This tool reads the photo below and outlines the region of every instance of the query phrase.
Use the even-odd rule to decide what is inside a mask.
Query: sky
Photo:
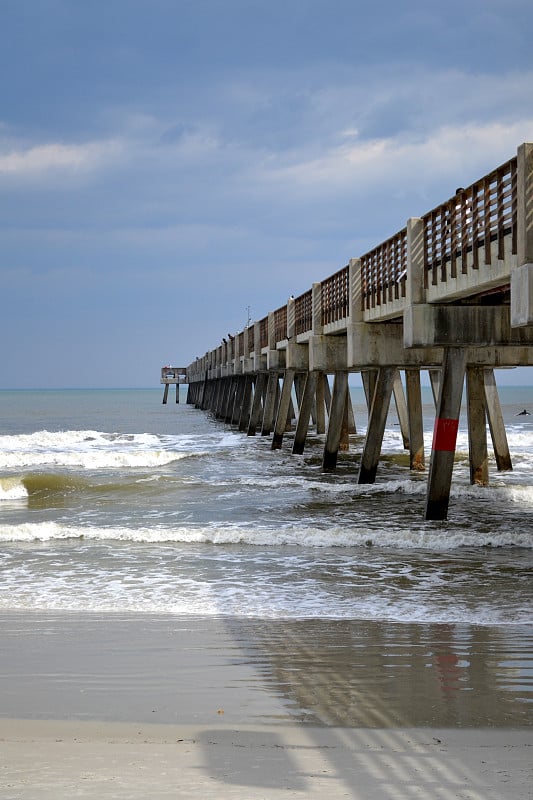
[[[0,0],[0,331],[2,342],[0,388],[157,387],[162,364],[185,366],[252,320],[260,319],[403,228],[409,217],[420,216],[515,155],[520,142],[533,141],[533,3],[529,0],[373,0],[89,0]],[[531,368],[503,372],[503,382],[532,383]]]

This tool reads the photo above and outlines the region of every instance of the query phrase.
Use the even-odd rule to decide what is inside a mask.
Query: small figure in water
[[[516,416],[519,416],[530,415],[530,412],[525,409],[522,411],[517,413]]]

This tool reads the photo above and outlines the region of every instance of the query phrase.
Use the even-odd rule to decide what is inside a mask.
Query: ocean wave
[[[275,565],[263,565],[263,569],[235,573],[224,566],[215,573],[180,571],[178,575],[163,562],[147,564],[136,560],[107,558],[99,567],[83,559],[75,560],[61,558],[53,548],[45,569],[34,570],[16,565],[5,571],[0,598],[0,609],[125,613],[255,617],[275,619],[349,619],[391,621],[402,623],[438,623],[490,625],[508,625],[527,624],[531,617],[531,606],[522,600],[519,589],[507,594],[505,604],[490,596],[467,600],[463,597],[460,580],[457,590],[413,585],[407,591],[397,571],[391,577],[389,569],[381,567],[372,592],[361,590],[360,585],[365,579],[365,570],[359,575],[352,573],[339,583],[325,580],[309,559],[299,562],[298,578],[278,571]],[[449,576],[454,584],[456,576]]]
[[[0,454],[0,468],[7,470],[41,467],[75,467],[89,470],[130,468],[134,469],[164,466],[187,457],[188,454],[165,451],[136,451],[116,450],[105,452],[94,450],[81,450],[77,452],[34,452],[4,453]]]
[[[180,543],[230,545],[234,544],[267,547],[291,546],[316,548],[333,547],[347,548],[360,547],[394,548],[426,550],[439,552],[461,548],[513,547],[533,549],[533,534],[529,532],[508,530],[487,532],[451,529],[447,527],[436,529],[401,527],[388,530],[372,530],[366,525],[359,527],[347,524],[322,527],[299,525],[287,525],[276,528],[257,525],[252,526],[235,524],[221,525],[162,527],[95,527],[71,525],[59,522],[48,522],[27,523],[16,525],[0,525],[0,542],[23,542],[80,539],[91,541],[114,541],[150,544],[169,543]]]
[[[16,476],[9,476],[7,477],[0,477],[0,501],[8,501],[24,499],[28,497],[28,492],[21,478]]]
[[[0,436],[0,469],[13,470],[46,466],[91,469],[147,468],[164,466],[185,458],[201,457],[215,451],[220,454],[239,443],[239,437],[222,432],[202,437],[191,435],[158,435],[146,433],[107,433],[95,430],[41,431],[28,434]]]
[[[342,605],[321,593],[306,597],[301,603],[295,602],[294,594],[274,597],[260,591],[260,587],[254,587],[255,594],[252,602],[247,592],[229,592],[221,586],[219,596],[215,598],[210,587],[184,596],[176,596],[168,585],[153,592],[111,592],[101,585],[101,592],[95,592],[94,581],[81,586],[79,595],[44,587],[39,593],[6,597],[0,596],[0,610],[92,613],[103,614],[132,613],[139,614],[176,615],[184,617],[214,617],[297,620],[311,619],[330,620],[357,620],[429,625],[470,625],[494,627],[527,626],[530,621],[530,610],[487,608],[472,609],[434,604],[363,602]]]
[[[152,434],[133,434],[107,433],[90,429],[82,430],[49,431],[45,429],[27,434],[13,434],[0,436],[0,450],[23,450],[37,448],[50,448],[57,449],[75,446],[83,446],[89,443],[98,443],[111,445],[118,441],[131,442],[136,440],[145,444],[153,444],[159,442],[159,437]]]
[[[134,492],[138,494],[142,492],[148,496],[154,487],[159,488],[164,481],[165,485],[170,482],[174,486],[192,483],[188,478],[179,479],[158,474],[129,478],[125,475],[123,479],[118,481],[101,483],[68,471],[54,472],[42,472],[32,472],[15,476],[0,477],[0,501],[28,500],[37,495],[46,496],[61,495],[74,492],[79,493],[92,493],[103,492],[107,495],[114,492],[123,494]]]
[[[92,469],[111,469],[153,467],[163,466],[188,456],[188,452],[170,448],[163,443],[160,437],[149,434],[108,434],[92,430],[51,432],[44,430],[35,433],[0,437],[0,469],[13,470],[44,466]]]

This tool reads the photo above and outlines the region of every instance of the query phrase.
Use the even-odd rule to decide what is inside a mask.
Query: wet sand
[[[0,795],[4,800],[78,797],[155,798],[317,798],[427,798],[489,800],[531,797],[533,740],[532,697],[532,630],[386,624],[360,622],[259,620],[160,616],[45,613],[1,613],[0,716]]]

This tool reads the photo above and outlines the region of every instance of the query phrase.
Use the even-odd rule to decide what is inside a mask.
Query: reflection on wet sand
[[[434,726],[447,727],[498,726],[516,727],[533,724],[533,630],[520,626],[508,628],[476,627],[465,625],[380,623],[373,621],[308,620],[231,620],[226,621],[232,634],[260,670],[263,679],[290,701],[293,713],[306,723],[369,728]]]
[[[533,630],[531,626],[490,627],[459,625],[396,623],[350,620],[275,620],[262,618],[153,615],[35,613],[1,613],[2,649],[0,664],[0,717],[45,719],[91,719],[164,723],[223,725],[300,723],[317,726],[384,729],[427,727],[524,727],[533,725]]]

